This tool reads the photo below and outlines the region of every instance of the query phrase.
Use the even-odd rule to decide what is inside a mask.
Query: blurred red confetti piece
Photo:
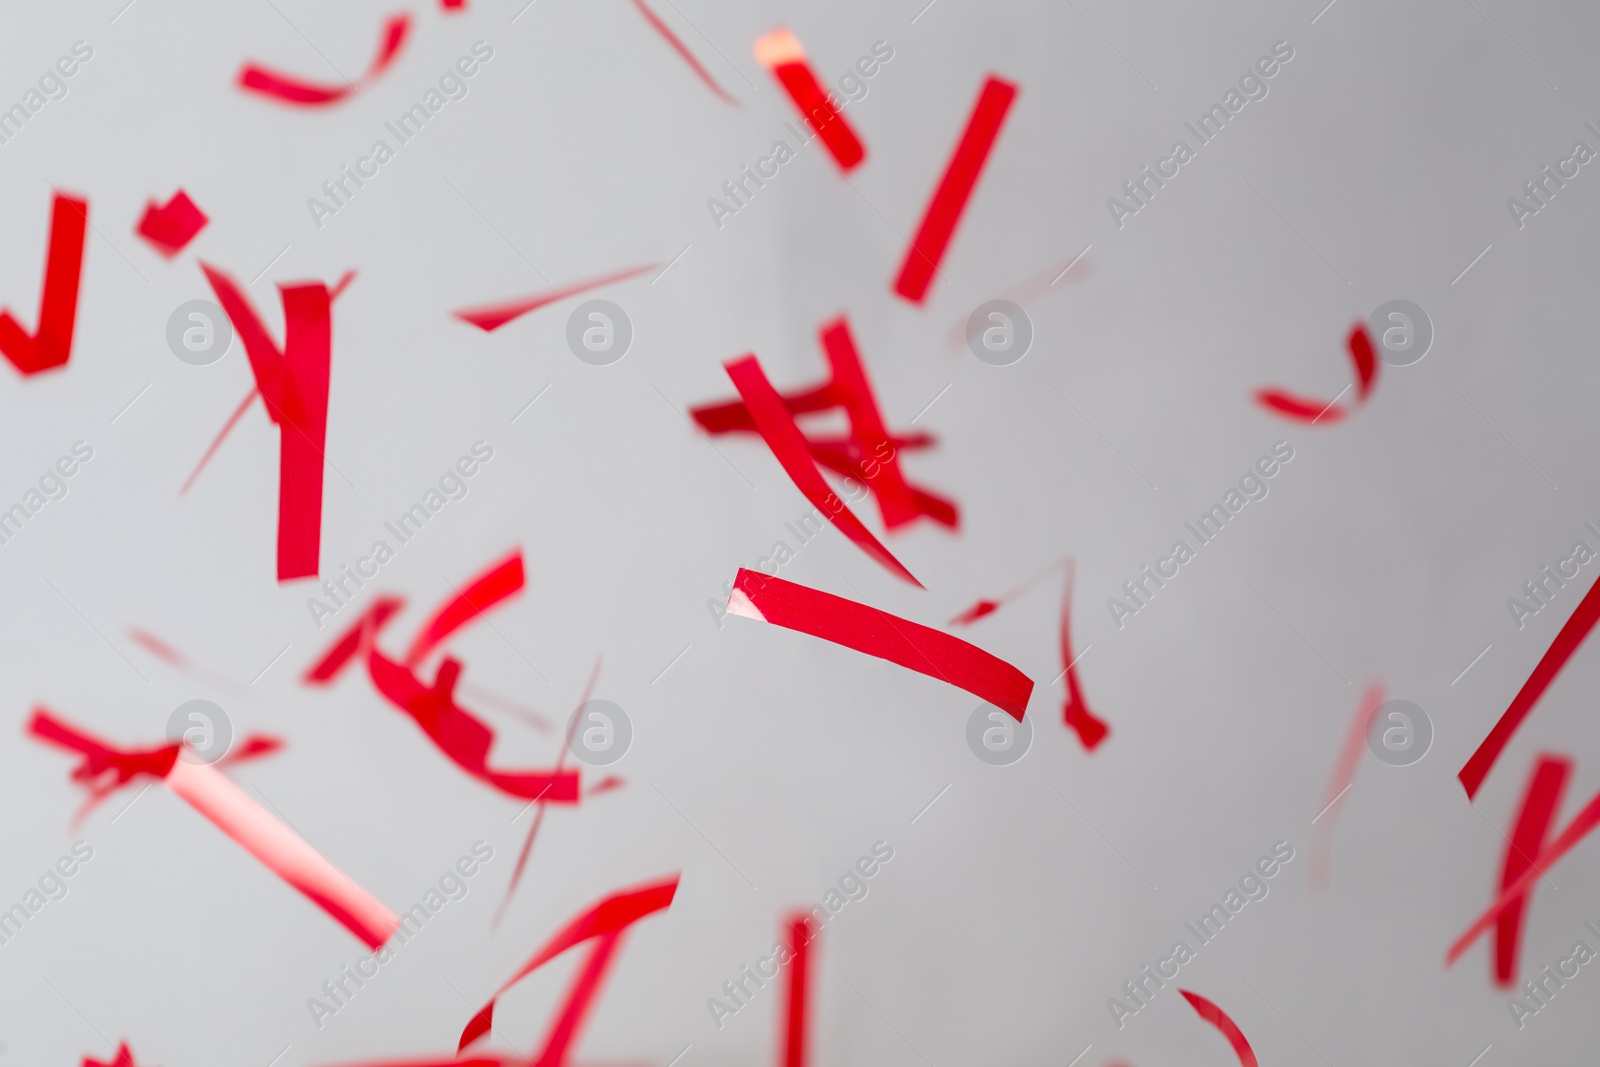
[[[920,305],[946,251],[1018,90],[1014,84],[991,75],[986,79],[961,137],[927,208],[894,284],[894,291],[909,301]]]
[[[305,684],[312,685],[331,684],[361,650],[369,628],[373,638],[392,615],[403,607],[404,600],[391,596],[380,596],[346,631],[337,638],[326,654],[307,669],[302,679]]]
[[[851,426],[851,437],[861,458],[871,457],[875,468],[872,483],[885,527],[891,530],[915,520],[919,512],[900,470],[896,451],[893,447],[849,328],[848,318],[842,316],[822,326],[820,338],[831,369],[832,380],[837,386]]]
[[[377,54],[365,75],[356,83],[347,82],[341,86],[332,86],[311,82],[292,75],[281,74],[249,62],[241,69],[238,84],[242,88],[284,103],[299,106],[322,106],[332,104],[351,96],[367,83],[381,75],[390,65],[406,39],[410,28],[410,15],[404,13],[389,17],[382,29]]]
[[[36,334],[28,334],[8,310],[0,310],[0,349],[21,374],[30,375],[66,364],[70,355],[74,330],[87,224],[88,201],[57,194],[53,199],[52,219],[47,251],[38,330]]]
[[[1258,1061],[1251,1047],[1242,1032],[1228,1015],[1219,1007],[1204,997],[1186,990],[1178,990],[1205,1022],[1214,1026],[1226,1037],[1240,1061],[1242,1067],[1258,1067]]]
[[[1590,588],[1495,725],[1457,775],[1469,799],[1473,798],[1487,775],[1521,723],[1600,619],[1600,579]]]
[[[1503,860],[1500,889],[1508,888],[1528,869],[1544,845],[1551,825],[1558,810],[1573,765],[1569,759],[1545,755],[1540,757],[1529,780]],[[1494,957],[1495,980],[1504,987],[1514,986],[1520,947],[1521,932],[1529,898],[1523,895],[1498,916]]]
[[[375,950],[382,946],[399,923],[398,917],[312,848],[304,839],[264,809],[212,765],[181,760],[179,744],[144,750],[120,750],[55,718],[44,708],[36,708],[28,729],[34,737],[82,755],[83,761],[70,776],[90,789],[92,799],[100,799],[143,773],[162,781],[172,791],[263,864]],[[270,739],[261,739],[256,745],[256,755],[266,746],[276,746]]]
[[[1034,683],[1014,666],[958,638],[853,601],[781,579],[772,578],[741,568],[737,573],[727,612],[800,632],[897,664],[962,689],[1022,720]]]
[[[641,275],[657,268],[661,264],[651,264],[632,268],[542,293],[535,296],[476,308],[460,310],[452,313],[456,318],[476,326],[487,332],[491,332],[525,314],[574,295]]]
[[[922,589],[921,583],[892,555],[828,485],[811,457],[808,445],[780,397],[767,379],[754,354],[724,363],[726,370],[755,422],[756,429],[797,488],[816,507],[849,539],[892,573]]]
[[[465,9],[465,0],[441,0],[441,8],[447,12],[459,11]]]
[[[1255,393],[1257,401],[1269,409],[1297,421],[1312,423],[1320,421],[1335,422],[1342,419],[1354,409],[1338,407],[1338,398],[1328,402],[1298,397],[1275,388],[1266,388]],[[1377,374],[1377,360],[1365,325],[1357,323],[1346,340],[1356,375],[1356,405],[1363,403],[1369,395]]]
[[[999,294],[1000,298],[1024,307],[1055,291],[1055,285],[1064,281],[1070,284],[1087,279],[1092,273],[1090,263],[1084,260],[1087,249],[1073,259],[1058,265],[1053,265]],[[957,349],[965,345],[969,319],[964,317],[952,324],[946,338],[947,347]]]
[[[756,59],[774,74],[807,121],[818,134],[843,172],[848,172],[864,160],[864,149],[856,135],[837,108],[830,103],[807,59],[802,45],[789,30],[780,28],[758,39],[753,48]]]
[[[91,1056],[87,1056],[83,1059],[81,1067],[138,1067],[126,1042],[121,1042],[118,1047],[114,1060],[110,1061],[100,1061]]]
[[[1018,597],[1030,589],[1041,580],[1057,570],[1067,568],[1070,562],[1066,557],[1049,564],[1022,582],[993,599],[985,598],[978,601],[951,619],[947,625],[969,625],[993,613],[1010,601]]]
[[[1092,752],[1109,733],[1109,727],[1093,713],[1084,697],[1078,680],[1076,668],[1077,657],[1073,656],[1070,634],[1071,601],[1075,574],[1075,563],[1067,561],[1060,619],[1060,644],[1067,694],[1063,709],[1063,723],[1076,732],[1083,747]]]
[[[783,1048],[784,1052],[782,1067],[806,1067],[807,1057],[809,978],[809,947],[814,935],[811,933],[809,912],[797,912],[789,921],[789,944],[792,955],[787,976],[787,1009]]]
[[[671,906],[680,878],[676,874],[661,881],[610,895],[590,906],[550,938],[512,977],[499,987],[485,1006],[468,1022],[459,1039],[458,1054],[492,1030],[494,1008],[498,998],[532,972],[569,949],[588,940],[602,939],[572,988],[567,1003],[540,1054],[529,1064],[559,1067],[588,1006],[597,992],[604,965],[614,950],[617,937],[631,924]]]
[[[715,94],[726,102],[739,107],[739,101],[727,93],[715,80],[694,55],[662,20],[641,0],[633,0],[634,5],[640,12],[649,24],[674,50],[691,68],[704,84]]]
[[[586,795],[593,796],[625,786],[626,781],[618,776],[608,775],[590,787]]]
[[[1537,878],[1558,861],[1600,823],[1600,792],[1577,814],[1565,830],[1547,846],[1539,851],[1527,868],[1510,884],[1504,887],[1495,901],[1449,949],[1447,955],[1447,966],[1454,963],[1474,941],[1496,923],[1499,916],[1522,899]]]
[[[323,283],[279,287],[284,307],[285,345],[279,350],[242,291],[230,277],[202,262],[201,267],[245,347],[254,377],[272,421],[280,427],[280,472],[277,573],[278,582],[317,576],[320,550],[323,483],[331,355],[331,317],[329,292]]]
[[[1364,691],[1321,799],[1321,808],[1312,821],[1315,827],[1310,867],[1310,878],[1313,888],[1320,891],[1326,887],[1329,875],[1331,838],[1336,810],[1346,790],[1352,785],[1360,758],[1367,745],[1367,733],[1374,716],[1383,702],[1384,692],[1381,684],[1373,683]]]
[[[413,669],[423,661],[430,652],[457,630],[524,588],[525,576],[521,552],[519,548],[513,550],[507,558],[493,565],[447,602],[428,620],[415,636],[402,661],[407,668]]]
[[[157,205],[154,200],[149,201],[136,232],[153,246],[159,254],[169,259],[175,257],[210,221],[181,188],[163,205]]]

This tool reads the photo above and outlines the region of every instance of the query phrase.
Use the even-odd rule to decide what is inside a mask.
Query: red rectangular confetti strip
[[[404,13],[389,17],[382,27],[378,49],[366,73],[355,83],[347,82],[342,85],[329,85],[312,82],[294,75],[282,74],[249,62],[241,69],[238,82],[241,88],[289,105],[314,107],[334,104],[355,94],[369,82],[380,76],[391,64],[405,41],[410,28],[410,15]]]
[[[1469,799],[1473,797],[1516,730],[1600,619],[1600,579],[1590,588],[1485,739],[1473,753],[1457,775]]]
[[[633,0],[634,5],[652,28],[663,38],[694,72],[697,76],[713,93],[726,102],[738,107],[740,102],[725,91],[669,27],[641,0]]]
[[[82,754],[83,761],[71,777],[89,787],[92,799],[99,799],[141,774],[156,778],[279,877],[306,896],[374,950],[381,947],[399,923],[398,917],[333,865],[290,828],[269,813],[210,764],[190,762],[180,758],[181,745],[174,744],[148,750],[119,750],[55,718],[43,709],[36,709],[28,730],[35,737]],[[251,756],[274,744],[268,739],[254,739]]]
[[[946,682],[985,700],[1021,721],[1035,683],[1010,664],[958,638],[853,601],[781,579],[766,576],[741,568],[737,574],[726,611],[823,639]]]
[[[1571,759],[1542,755],[1530,777],[1503,860],[1500,889],[1510,887],[1532,865],[1533,859],[1542,849],[1561,802],[1565,787],[1573,767]],[[1523,895],[1498,916],[1494,954],[1495,981],[1503,987],[1514,986],[1523,921],[1530,897]]]
[[[897,451],[892,444],[849,328],[848,318],[842,316],[821,328],[821,341],[850,421],[852,438],[862,462],[872,464],[872,484],[886,528],[893,530],[914,520],[920,513],[899,467]]]
[[[808,445],[780,397],[770,384],[753,354],[725,363],[725,368],[754,420],[757,430],[793,482],[813,505],[822,510],[839,530],[865,552],[897,576],[921,588],[921,584],[882,544],[827,484],[811,457]]]
[[[273,421],[280,427],[280,480],[278,534],[278,582],[317,576],[319,565],[323,482],[331,355],[331,317],[329,289],[321,282],[295,286],[279,286],[284,306],[285,344],[280,351],[239,286],[227,275],[203,263],[202,268],[243,344],[260,392]]]
[[[525,578],[522,555],[519,548],[513,550],[507,558],[493,565],[447,602],[425,623],[415,636],[402,661],[407,668],[414,669],[432,651],[452,634],[501,602],[524,588]]]
[[[782,1067],[807,1067],[808,1006],[810,981],[809,968],[809,948],[814,937],[808,912],[799,912],[788,923],[791,958],[787,978],[788,990],[786,1024],[784,1034]]]
[[[0,350],[23,375],[31,375],[66,364],[70,356],[74,330],[87,224],[88,201],[58,194],[54,197],[37,334],[29,334],[7,310],[0,310]]]
[[[1092,751],[1109,735],[1109,727],[1089,707],[1080,687],[1070,634],[1071,601],[1075,574],[1075,561],[1068,561],[1060,614],[1060,647],[1065,685],[1067,692],[1063,707],[1063,720],[1066,726],[1074,730],[1085,750]]]
[[[1186,990],[1178,990],[1201,1017],[1205,1021],[1216,1027],[1228,1041],[1239,1059],[1242,1067],[1258,1067],[1258,1060],[1251,1047],[1240,1029],[1222,1009],[1206,998]]]
[[[157,205],[153,200],[148,202],[146,210],[139,223],[137,233],[153,246],[164,258],[172,259],[205,227],[209,220],[181,188],[163,205]]]
[[[555,934],[509,979],[503,984],[464,1028],[458,1046],[458,1054],[492,1030],[494,1011],[498,998],[528,975],[556,957],[579,944],[594,939],[613,939],[634,923],[671,906],[680,877],[674,875],[661,881],[609,895],[586,909]],[[530,1063],[558,1067],[559,1061],[549,1062],[555,1038],[562,1037],[561,1053],[570,1044],[573,1034],[557,1025],[543,1051]],[[572,988],[573,995],[583,990],[585,973],[603,971],[603,962],[595,965],[599,953],[594,953]],[[597,994],[600,973],[595,973],[582,998],[584,1005]],[[582,1008],[574,1009],[579,997],[570,995],[561,1017],[574,1013],[580,1020]]]
[[[789,30],[780,28],[758,39],[753,47],[756,58],[776,76],[808,123],[817,133],[841,169],[847,173],[863,161],[865,154],[863,146],[838,109],[829,100],[808,62],[802,45]]]
[[[1014,84],[991,75],[987,78],[955,150],[925,212],[894,285],[895,293],[914,303],[922,303],[1004,121],[1018,91]]]

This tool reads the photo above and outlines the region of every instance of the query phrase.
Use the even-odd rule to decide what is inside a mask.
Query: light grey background
[[[388,5],[100,0],[44,6],[7,0],[0,12],[0,103],[8,105],[79,38],[96,55],[0,155],[0,302],[34,327],[52,184],[90,199],[90,233],[71,364],[28,381],[0,367],[0,501],[10,504],[78,438],[96,455],[0,559],[0,904],[18,899],[72,841],[69,759],[22,736],[36,702],[125,744],[156,744],[175,705],[202,696],[288,749],[233,774],[383,902],[405,908],[480,837],[497,857],[349,1006],[317,1031],[304,1002],[362,946],[169,793],[119,794],[84,827],[96,856],[0,955],[3,1061],[70,1065],[128,1039],[142,1065],[313,1065],[447,1052],[481,1000],[569,915],[610,889],[682,870],[677,903],[632,932],[579,1048],[582,1060],[703,1066],[771,1062],[780,1012],[773,990],[717,1031],[704,1001],[771,946],[788,907],[815,901],[880,838],[897,855],[823,934],[816,970],[815,1064],[1031,1063],[1232,1064],[1232,1052],[1169,988],[1119,1033],[1105,1004],[1279,838],[1298,856],[1180,978],[1232,1014],[1264,1062],[1461,1064],[1576,1059],[1600,985],[1588,969],[1520,1034],[1489,977],[1487,940],[1446,971],[1445,947],[1490,900],[1511,818],[1536,752],[1577,757],[1562,824],[1596,789],[1598,649],[1585,648],[1527,722],[1470,809],[1453,778],[1578,601],[1595,568],[1518,632],[1504,602],[1599,520],[1592,241],[1600,210],[1590,166],[1519,232],[1504,203],[1600,118],[1592,52],[1600,17],[1576,4],[1170,3],[651,3],[743,107],[718,101],[624,0],[488,1],[451,16],[417,0],[413,36],[389,73],[348,103],[318,111],[277,107],[234,87],[246,59],[330,82],[365,69]],[[278,436],[257,405],[186,498],[177,489],[251,381],[241,346],[208,368],[180,364],[163,341],[173,307],[209,295],[197,256],[249,282],[252,299],[281,338],[274,282],[360,273],[336,306],[322,561],[351,563],[477,439],[496,456],[365,591],[406,595],[395,644],[459,581],[522,545],[526,593],[451,643],[476,683],[565,720],[599,656],[599,696],[626,707],[636,730],[621,789],[549,815],[520,894],[497,932],[489,926],[529,817],[452,766],[357,675],[321,692],[295,681],[332,633],[309,622],[306,585],[274,582]],[[733,394],[719,362],[753,350],[784,390],[822,377],[818,326],[847,312],[890,426],[937,433],[939,448],[906,456],[907,475],[961,505],[959,536],[921,523],[889,543],[929,591],[898,583],[831,530],[801,550],[782,576],[934,625],[1069,551],[1079,560],[1075,626],[1083,685],[1113,734],[1092,756],[1061,726],[1056,590],[1044,584],[965,634],[1036,678],[1034,749],[1013,768],[984,767],[964,745],[969,694],[840,648],[737,618],[718,630],[704,604],[810,508],[757,441],[697,437],[685,409]],[[868,154],[848,184],[814,143],[719,231],[704,201],[782,138],[794,111],[749,44],[782,23],[831,81],[883,39],[896,53],[847,113]],[[891,279],[986,73],[1022,87],[924,308],[891,295]],[[1363,760],[1336,827],[1331,890],[1309,893],[1310,821],[1367,681],[1425,707],[1437,731],[1429,757],[1409,769]],[[1382,369],[1372,401],[1344,424],[1303,429],[1252,404],[1265,384],[1331,398],[1348,382],[1343,334],[1394,297],[1427,309],[1436,340],[1421,364]],[[636,338],[620,364],[586,367],[565,349],[566,300],[486,335],[448,312],[680,255],[674,268],[599,291],[630,314]],[[1120,631],[1104,603],[1280,439],[1297,450],[1270,490]],[[304,204],[480,38],[495,59],[320,232]],[[1280,39],[1296,55],[1232,124],[1119,231],[1105,204]],[[1600,914],[1591,841],[1534,892],[1523,967],[1555,962]],[[984,367],[959,342],[969,311],[1092,247],[1073,276],[1027,304],[1036,341],[1015,367]],[[213,222],[178,259],[164,261],[132,233],[145,202],[183,187]],[[526,1051],[539,1041],[576,958],[552,965],[505,999],[496,1026]],[[481,704],[499,734],[497,765],[547,765],[558,743]],[[232,686],[183,677],[129,640],[130,625],[159,634]]]

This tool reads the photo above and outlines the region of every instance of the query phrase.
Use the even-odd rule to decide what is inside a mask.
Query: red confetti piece
[[[88,204],[86,200],[68,197],[58,193],[54,198],[37,334],[28,334],[8,310],[0,310],[0,349],[22,375],[30,375],[66,364],[70,355],[74,331],[86,231]]]
[[[308,81],[293,75],[281,74],[249,62],[240,70],[239,87],[287,104],[313,107],[333,104],[354,94],[388,68],[404,43],[410,28],[410,15],[402,13],[389,18],[382,28],[378,50],[367,72],[355,83],[333,86]]]
[[[986,80],[954,152],[926,210],[894,285],[895,293],[918,305],[924,301],[928,287],[946,251],[1018,90],[1014,84],[991,75]]]
[[[661,264],[649,264],[584,281],[529,297],[502,303],[453,312],[455,317],[490,332],[525,314],[574,295],[638,276],[657,268]]]
[[[98,1060],[91,1056],[84,1056],[81,1067],[137,1067],[130,1050],[126,1042],[121,1042],[118,1047],[114,1060],[108,1062]]]
[[[632,0],[635,6],[655,31],[662,36],[711,91],[726,102],[738,107],[740,102],[730,95],[723,89],[670,28],[641,0]]]
[[[1313,841],[1310,869],[1310,878],[1314,889],[1320,890],[1326,887],[1329,874],[1329,854],[1333,825],[1344,794],[1353,782],[1358,763],[1366,748],[1368,731],[1373,718],[1383,702],[1384,692],[1382,685],[1374,683],[1366,689],[1355,713],[1321,800],[1322,807],[1313,822],[1317,827]]]
[[[173,259],[210,221],[181,188],[163,205],[157,205],[155,201],[149,201],[136,232],[155,247],[156,251],[167,259]]]
[[[1256,392],[1256,400],[1265,407],[1294,420],[1313,424],[1319,421],[1338,422],[1355,409],[1338,406],[1338,398],[1327,402],[1299,397],[1275,388],[1267,388]],[[1363,404],[1369,395],[1377,374],[1377,360],[1364,324],[1357,323],[1346,340],[1356,375],[1356,405]]]
[[[958,638],[862,604],[781,579],[771,578],[742,568],[738,570],[726,611],[814,636],[946,682],[964,690],[1022,720],[1034,683],[1014,666]]]
[[[613,775],[608,775],[590,787],[586,795],[590,797],[626,786],[626,780]]]
[[[1470,800],[1474,795],[1521,723],[1600,619],[1600,579],[1590,588],[1490,732],[1459,772],[1458,776]]]
[[[1503,888],[1494,902],[1450,948],[1447,954],[1447,965],[1452,964],[1480,936],[1496,923],[1499,916],[1520,901],[1539,876],[1558,861],[1600,823],[1600,792],[1577,814],[1567,828],[1548,845],[1539,851],[1527,868],[1512,882]]]
[[[948,625],[968,625],[998,610],[1002,603],[994,600],[979,600],[975,604],[951,619]]]
[[[809,978],[809,947],[813,937],[808,913],[798,912],[789,921],[790,948],[792,955],[787,976],[788,992],[783,1067],[807,1067],[807,1057]]]
[[[1219,1007],[1204,997],[1186,990],[1178,990],[1201,1017],[1205,1021],[1216,1027],[1227,1039],[1241,1062],[1242,1067],[1258,1067],[1258,1060],[1242,1032],[1228,1015]]]
[[[1529,780],[1503,860],[1500,889],[1508,888],[1531,866],[1533,858],[1544,846],[1549,829],[1558,810],[1572,767],[1571,760],[1546,755],[1539,759]],[[1499,915],[1497,922],[1494,962],[1496,982],[1505,987],[1514,986],[1520,947],[1521,928],[1529,898],[1523,895]]]
[[[775,75],[809,124],[817,133],[842,170],[847,173],[864,160],[864,148],[838,109],[829,100],[807,60],[803,47],[789,30],[780,28],[758,39],[753,47],[756,58]]]
[[[430,652],[457,630],[524,588],[525,574],[520,549],[515,549],[507,558],[495,564],[442,606],[416,634],[402,661],[407,668],[415,669]]]
[[[621,933],[634,923],[671,905],[680,879],[675,875],[658,882],[613,894],[592,905],[555,934],[515,974],[502,985],[463,1030],[457,1050],[458,1054],[492,1030],[494,1009],[498,998],[529,974],[571,948],[588,940],[601,939],[568,995],[568,1000],[542,1051],[531,1063],[547,1067],[558,1067],[590,1002],[594,999],[605,966]]]
[[[1066,566],[1066,573],[1061,611],[1060,644],[1067,694],[1063,709],[1063,722],[1076,732],[1083,747],[1092,752],[1109,733],[1108,725],[1093,713],[1083,695],[1077,676],[1076,659],[1073,655],[1070,634],[1071,600],[1076,566],[1070,560]]]
[[[1025,580],[994,599],[985,598],[978,601],[951,619],[948,625],[969,625],[995,612],[1001,607],[1025,593],[1041,580],[1057,570],[1069,568],[1069,561],[1066,557],[1049,564]]]
[[[154,749],[122,751],[55,718],[44,708],[36,708],[28,730],[34,737],[78,753],[84,758],[70,776],[88,789],[94,803],[142,774],[159,780],[274,873],[317,905],[375,951],[381,947],[399,923],[399,918],[311,847],[306,841],[263,808],[212,765],[188,762],[179,758],[181,746],[175,743]],[[250,755],[273,750],[277,743],[263,738]]]
[[[876,476],[871,480],[886,529],[892,530],[916,519],[919,512],[900,470],[897,451],[893,447],[849,328],[848,318],[841,316],[822,327],[820,337],[831,368],[832,381],[837,385],[850,422],[852,439],[861,457],[875,457]]]
[[[392,615],[403,607],[404,601],[397,597],[381,596],[336,639],[326,654],[307,669],[302,679],[307,685],[331,684],[359,652],[369,630],[374,637]]]
[[[201,267],[245,347],[256,382],[273,422],[280,427],[280,474],[277,569],[279,582],[317,576],[320,547],[322,496],[331,355],[331,320],[329,291],[321,282],[289,287],[280,285],[286,326],[284,348],[279,350],[238,285],[223,273],[202,262]]]
[[[451,12],[460,11],[465,9],[465,0],[441,0],[441,8],[447,12]]]
[[[821,510],[844,535],[892,573],[921,588],[921,584],[882,544],[827,484],[811,457],[807,443],[780,397],[770,384],[753,354],[723,364],[755,422],[757,430],[794,484],[813,505]]]

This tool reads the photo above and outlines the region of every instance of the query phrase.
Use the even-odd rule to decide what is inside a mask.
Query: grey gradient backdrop
[[[18,899],[72,841],[70,761],[22,736],[36,702],[124,743],[154,743],[182,700],[215,699],[238,730],[284,735],[287,750],[234,776],[391,907],[410,906],[479,837],[497,857],[352,1003],[317,1030],[304,1002],[362,946],[168,793],[120,794],[81,831],[96,856],[0,955],[0,1061],[65,1066],[128,1039],[142,1065],[325,1064],[446,1052],[480,1000],[579,907],[611,889],[681,869],[677,903],[633,931],[579,1049],[584,1060],[695,1067],[772,1062],[780,1011],[772,990],[718,1031],[704,1001],[769,947],[789,906],[812,902],[880,838],[896,857],[824,932],[816,972],[815,1065],[1068,1064],[1231,1064],[1232,1052],[1169,988],[1119,1032],[1105,1004],[1279,838],[1298,856],[1180,977],[1233,1015],[1265,1063],[1468,1065],[1576,1061],[1600,985],[1588,969],[1520,1034],[1489,978],[1486,944],[1446,971],[1444,949],[1489,900],[1512,814],[1536,752],[1565,751],[1578,760],[1562,822],[1597,786],[1599,648],[1585,648],[1527,723],[1470,809],[1453,778],[1594,578],[1594,566],[1519,632],[1504,602],[1600,518],[1593,348],[1597,189],[1590,166],[1519,232],[1504,202],[1600,118],[1595,13],[1558,3],[1067,3],[652,3],[743,107],[716,100],[624,0],[491,0],[452,16],[413,0],[414,35],[388,74],[350,102],[318,112],[277,107],[234,88],[247,58],[328,81],[366,67],[386,3],[3,2],[0,103],[10,104],[77,39],[96,55],[0,155],[0,302],[34,325],[52,184],[90,198],[90,234],[71,365],[29,381],[0,368],[0,499],[9,504],[78,438],[96,455],[0,559],[0,904]],[[351,563],[477,439],[496,457],[369,586],[409,598],[395,641],[463,578],[520,544],[529,570],[525,594],[452,642],[475,682],[563,720],[600,657],[598,695],[626,707],[636,728],[623,789],[549,815],[523,887],[499,930],[489,927],[528,816],[462,775],[356,675],[326,693],[295,681],[332,632],[311,625],[304,585],[274,582],[277,435],[257,405],[186,498],[177,488],[251,381],[241,346],[209,368],[180,364],[163,342],[171,309],[207,292],[197,256],[247,282],[289,246],[249,293],[278,334],[275,282],[360,274],[336,306],[322,561]],[[733,393],[719,362],[755,350],[780,389],[822,376],[817,326],[848,312],[889,423],[939,435],[905,470],[962,506],[959,536],[921,523],[889,545],[929,588],[911,590],[830,531],[801,550],[782,575],[934,625],[1069,551],[1079,560],[1076,618],[1083,684],[1114,733],[1092,757],[1060,725],[1055,590],[1042,585],[967,634],[1036,678],[1034,750],[1013,768],[985,767],[964,746],[969,695],[876,660],[742,619],[718,629],[704,603],[809,508],[759,442],[698,437],[685,409]],[[848,114],[869,154],[848,185],[814,143],[719,231],[704,201],[781,136],[794,108],[749,54],[752,40],[782,23],[832,80],[881,39],[896,52]],[[890,279],[986,72],[1022,89],[924,308],[891,295]],[[1310,824],[1362,687],[1372,679],[1427,709],[1437,733],[1431,754],[1408,769],[1364,759],[1336,826],[1331,891],[1308,891]],[[1348,423],[1304,429],[1250,402],[1266,383],[1331,397],[1348,381],[1342,335],[1384,300],[1405,297],[1429,311],[1437,339],[1421,364],[1383,370],[1373,400]],[[564,347],[568,300],[485,335],[447,312],[680,254],[672,270],[605,289],[636,328],[623,362],[591,368]],[[1104,602],[1279,439],[1295,460],[1139,617],[1116,630]],[[1296,55],[1222,135],[1119,231],[1105,202],[1281,39]],[[481,38],[495,58],[345,209],[316,230],[304,203]],[[1092,246],[1075,274],[1029,305],[1037,340],[1015,367],[989,368],[949,340],[970,309]],[[1552,870],[1527,919],[1525,968],[1555,962],[1600,914],[1593,841]],[[213,221],[171,264],[132,234],[144,202],[184,187]],[[524,1050],[539,1039],[576,959],[553,964],[505,999],[497,1027]],[[480,705],[500,733],[497,764],[545,764],[558,743]],[[211,686],[176,673],[128,639],[130,625],[159,634],[233,684]]]

